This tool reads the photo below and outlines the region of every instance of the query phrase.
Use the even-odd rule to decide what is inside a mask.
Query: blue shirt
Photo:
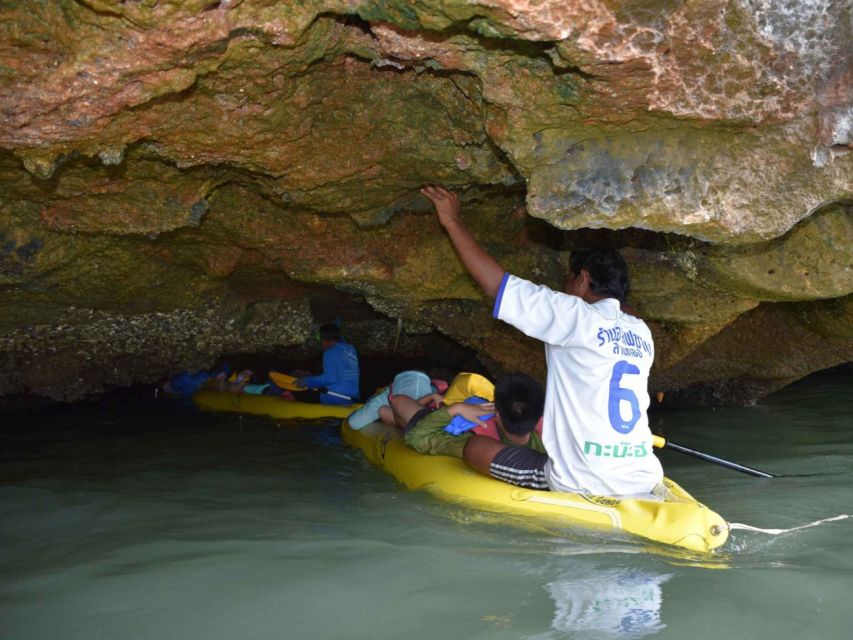
[[[215,376],[215,372],[201,370],[192,374],[187,371],[172,376],[170,382],[172,393],[184,397],[189,398],[194,394],[211,378]]]
[[[349,397],[356,401],[359,397],[359,365],[357,352],[354,346],[341,340],[324,351],[323,358],[323,371],[320,375],[306,377],[300,380],[309,388],[323,388]],[[335,404],[344,405],[351,404],[352,400],[337,397],[321,392],[320,401],[324,404]]]

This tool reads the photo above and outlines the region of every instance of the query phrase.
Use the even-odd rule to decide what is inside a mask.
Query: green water
[[[724,552],[705,562],[667,555],[665,549],[573,531],[557,539],[479,520],[472,512],[442,504],[424,494],[407,492],[340,441],[335,426],[286,426],[264,419],[198,413],[190,409],[104,403],[37,415],[4,414],[0,454],[0,637],[7,639],[178,638],[182,639],[331,638],[519,638],[828,639],[853,637],[853,518],[779,536],[735,530]],[[662,457],[667,474],[731,521],[784,529],[853,510],[853,377],[812,378],[749,408],[671,412],[653,419],[674,441],[786,476],[762,481],[666,451]]]

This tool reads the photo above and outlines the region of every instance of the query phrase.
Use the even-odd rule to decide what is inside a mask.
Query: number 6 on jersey
[[[609,387],[608,411],[610,424],[618,433],[627,434],[631,432],[641,416],[638,399],[635,393],[630,389],[620,386],[623,374],[640,374],[640,368],[623,360],[618,362],[614,365]],[[622,418],[622,402],[628,403],[631,414],[629,419]]]

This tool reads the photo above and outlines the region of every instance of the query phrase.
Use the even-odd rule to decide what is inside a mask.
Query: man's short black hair
[[[576,276],[580,274],[581,270],[586,270],[591,276],[590,288],[595,294],[616,299],[625,303],[630,291],[630,286],[627,266],[623,257],[617,250],[605,248],[583,249],[572,251],[570,259],[570,269]]]
[[[320,326],[319,330],[319,334],[321,339],[328,340],[340,340],[340,328],[336,324],[332,323],[327,323]]]
[[[543,413],[545,394],[541,385],[529,375],[522,373],[513,373],[500,377],[495,384],[495,407],[505,430],[514,435],[523,436],[533,431]]]
[[[449,383],[455,378],[456,374],[452,369],[439,366],[428,368],[427,374],[430,379],[435,379],[444,381]]]

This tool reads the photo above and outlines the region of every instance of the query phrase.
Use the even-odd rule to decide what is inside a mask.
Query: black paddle
[[[737,463],[725,460],[715,456],[691,449],[669,441],[665,438],[657,435],[653,435],[653,445],[657,448],[665,448],[696,457],[719,465],[734,470],[757,477],[768,478],[777,477],[766,472]]]

